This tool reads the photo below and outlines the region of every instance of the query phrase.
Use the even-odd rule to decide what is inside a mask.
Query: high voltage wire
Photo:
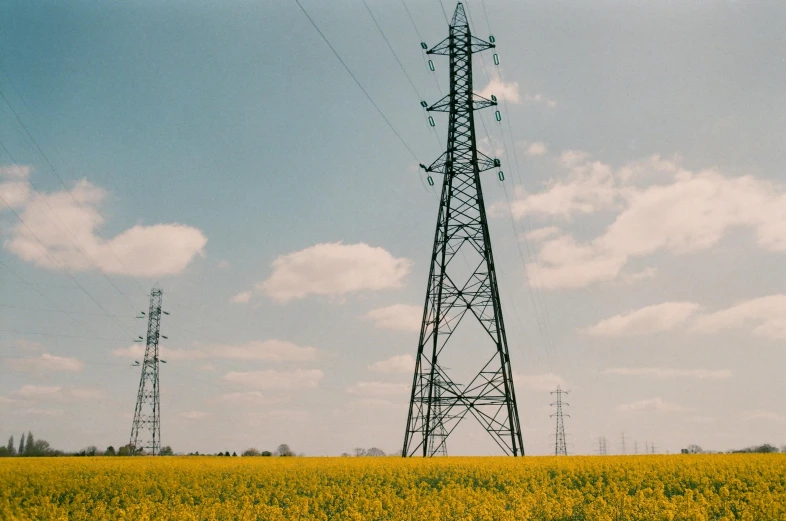
[[[63,221],[51,205],[44,194],[34,186],[32,182],[28,180],[28,184],[35,192],[41,201],[47,206],[54,217],[56,217],[63,227],[58,226],[50,216],[46,217],[59,229],[65,233],[65,236],[74,247],[89,261],[96,266],[103,277],[132,307],[135,307],[128,296],[121,290],[116,285],[106,274],[91,255],[89,255],[82,245],[73,237],[72,232]],[[16,168],[21,168],[20,166],[3,142],[0,140],[0,146],[10,158]],[[20,221],[24,223],[23,219],[15,212]],[[44,248],[49,249],[40,241],[39,241]]]
[[[416,95],[419,104],[425,99],[420,93],[414,83],[410,75],[407,71],[391,44],[370,8],[366,0],[363,0],[364,5],[375,26],[393,55],[401,70],[403,72]],[[430,126],[433,131],[432,133],[434,136],[438,146],[441,147],[441,144],[434,128]],[[423,186],[428,190],[423,182],[424,181],[419,173],[419,178]],[[431,190],[436,193],[432,185]],[[405,10],[406,8],[406,4],[404,4]],[[408,8],[407,11],[409,13]]]
[[[405,147],[416,162],[418,158],[412,149],[395,128],[380,108],[360,82],[339,54],[302,5],[299,0],[294,0],[312,25],[319,34],[350,76],[361,90],[383,119],[391,130]]]
[[[32,135],[13,106],[2,91],[0,89],[0,95],[8,106],[32,143],[44,159],[52,172],[66,191],[67,191],[73,201],[84,211],[84,206],[73,194],[66,184],[62,177],[55,168],[47,155]],[[134,281],[139,287],[143,291],[141,284],[134,278],[130,271],[98,229],[93,231],[101,238],[125,271]],[[99,265],[93,261],[99,271],[105,274]],[[129,298],[121,291],[110,281],[111,284],[127,298]]]
[[[28,226],[15,210],[1,195],[0,199],[17,218],[25,228],[37,241],[48,255],[53,260],[59,265],[61,269],[90,299],[97,307],[106,313],[109,314],[108,310],[96,300],[94,296],[86,290],[71,272],[67,270],[61,261],[52,255],[52,254],[46,247],[41,240]],[[128,332],[123,324],[115,317],[113,318],[123,331],[128,334],[133,338],[133,334]]]
[[[533,300],[533,307],[535,311],[539,329],[544,337],[550,350],[554,347],[550,329],[550,320],[547,305],[542,293],[539,281],[539,266],[532,251],[535,247],[530,244],[530,239],[522,225],[523,237],[529,258],[533,258],[536,271],[534,281],[534,289],[542,308],[544,326],[541,326],[541,318],[538,309]],[[518,158],[515,148],[515,142],[509,118],[507,122],[510,133],[510,139],[513,152],[515,170],[520,183],[523,186]],[[508,163],[511,163],[504,131],[500,123],[499,129],[503,147]],[[513,215],[511,204],[506,189],[505,191],[506,201],[514,230],[514,234],[518,234]],[[488,81],[493,81],[489,73],[482,55],[480,55],[481,62]],[[483,7],[489,32],[492,33],[485,2],[483,0]],[[506,114],[509,114],[506,97],[502,95],[502,101]],[[484,119],[481,113],[481,119],[491,146],[491,139],[486,128]],[[526,271],[526,264],[524,260],[517,239],[521,261]],[[497,73],[501,82],[503,81],[501,73],[498,68]],[[471,21],[472,21],[471,11],[467,10]],[[530,295],[533,289],[530,285]],[[530,281],[528,276],[528,287]]]

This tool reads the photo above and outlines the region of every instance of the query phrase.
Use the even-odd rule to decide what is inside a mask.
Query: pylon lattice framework
[[[161,446],[160,439],[159,359],[159,339],[162,308],[162,289],[155,288],[151,291],[148,318],[148,325],[145,351],[129,445],[134,453],[145,451],[153,455],[159,455]]]
[[[564,416],[570,416],[563,413],[563,405],[570,405],[566,402],[563,403],[562,396],[570,393],[561,389],[559,385],[556,390],[551,392],[551,394],[556,394],[556,402],[552,403],[551,406],[556,407],[556,412],[550,416],[556,419],[555,446],[555,455],[558,456],[562,455],[567,457],[567,448],[566,437],[564,427]]]
[[[449,36],[430,50],[428,54],[449,56],[451,85],[449,94],[431,106],[427,110],[449,113],[447,151],[428,167],[421,165],[426,171],[443,174],[442,189],[407,423],[402,453],[404,457],[419,454],[431,456],[441,451],[447,438],[466,416],[473,416],[506,454],[516,456],[524,453],[507,343],[479,173],[500,166],[500,160],[490,158],[477,150],[473,111],[498,104],[472,93],[472,54],[495,47],[495,45],[472,36],[463,6],[459,2],[449,28]],[[465,384],[455,383],[439,363],[439,357],[464,319],[479,321],[493,348],[485,364],[481,363],[478,373]],[[469,266],[470,276],[462,276],[456,266],[462,256]]]

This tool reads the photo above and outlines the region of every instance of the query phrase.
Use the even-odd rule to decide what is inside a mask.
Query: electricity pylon
[[[562,391],[559,385],[556,390],[551,392],[550,394],[556,394],[557,400],[550,405],[556,407],[556,412],[550,416],[556,419],[555,446],[555,456],[567,456],[567,447],[563,416],[571,417],[567,414],[563,414],[563,405],[570,405],[566,402],[563,402],[562,395],[569,394],[569,391]]]
[[[430,50],[429,55],[449,55],[450,71],[450,93],[426,109],[432,112],[447,112],[449,116],[447,151],[428,167],[421,165],[427,172],[443,174],[442,188],[406,429],[402,453],[404,457],[416,455],[432,456],[465,417],[473,416],[491,436],[505,454],[517,456],[524,453],[505,330],[479,173],[501,166],[499,160],[490,158],[477,150],[473,111],[494,106],[498,103],[472,93],[472,54],[496,47],[493,43],[472,36],[463,6],[459,2],[449,27],[449,36]],[[475,347],[471,355],[479,358],[476,366],[465,357],[461,359],[462,365],[472,365],[472,376],[463,384],[456,383],[439,362],[446,349],[455,353],[455,331],[466,322],[474,322],[482,327],[482,332],[475,328],[481,340],[464,336]],[[438,425],[446,431],[440,444],[431,443]]]
[[[162,310],[162,289],[154,288],[151,293],[150,300],[146,346],[130,439],[130,446],[132,454],[147,450],[151,455],[158,455],[160,451],[160,411],[159,388],[159,341]]]

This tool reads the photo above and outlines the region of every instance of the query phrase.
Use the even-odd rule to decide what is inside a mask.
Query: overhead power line
[[[391,130],[408,151],[414,160],[418,162],[418,158],[412,149],[395,128],[387,117],[365,88],[360,82],[333,46],[325,35],[320,29],[306,10],[302,5],[299,0],[295,0],[296,3],[312,25],[319,34],[347,72],[351,77],[380,115]]]

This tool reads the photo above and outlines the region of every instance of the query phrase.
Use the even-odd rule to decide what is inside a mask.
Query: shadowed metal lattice
[[[466,417],[474,417],[507,455],[524,455],[507,343],[479,173],[501,166],[500,161],[487,156],[477,150],[473,111],[497,105],[496,99],[486,99],[472,92],[472,54],[492,48],[494,44],[472,36],[463,6],[459,2],[449,28],[449,36],[427,53],[450,56],[450,93],[427,109],[433,112],[447,112],[449,116],[447,151],[428,167],[421,165],[428,172],[443,174],[442,189],[405,437],[402,456],[444,454],[446,439]],[[474,321],[483,328],[483,340],[471,349],[481,357],[475,376],[464,382],[452,381],[449,370],[439,362],[468,321]]]

